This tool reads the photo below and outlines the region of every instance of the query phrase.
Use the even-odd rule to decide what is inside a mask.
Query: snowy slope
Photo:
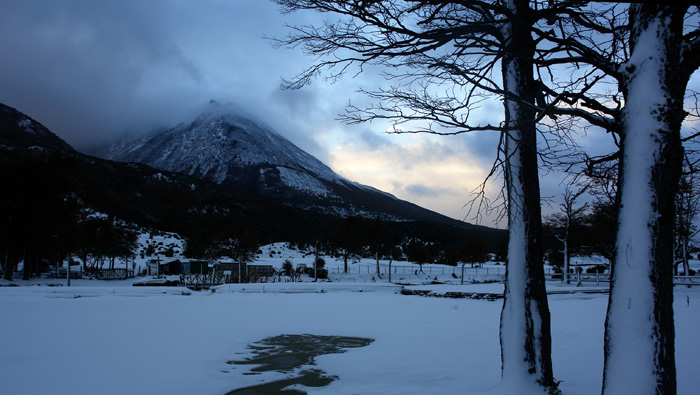
[[[93,153],[98,156],[116,161],[143,163],[159,169],[183,173],[230,187],[238,191],[293,206],[329,214],[344,216],[353,215],[374,216],[378,215],[398,220],[425,220],[439,222],[455,221],[370,187],[352,182],[338,175],[316,158],[302,150],[261,122],[255,121],[226,106],[212,102],[206,111],[190,123],[183,123],[174,128],[133,139],[127,139]]]
[[[342,179],[329,168],[269,128],[237,114],[222,112],[217,108],[210,109],[190,124],[181,124],[172,129],[133,140],[126,140],[112,146],[103,155],[107,158],[120,161],[144,163],[157,168],[184,173],[213,181],[220,184],[240,178],[239,171],[257,167],[261,178],[265,178],[270,171],[284,172],[283,181],[289,187],[299,188],[297,179],[309,175],[320,180],[337,181]]]
[[[0,103],[0,145],[17,148],[21,147],[24,148],[33,146],[37,146],[68,151],[72,151],[73,148],[40,123],[13,108]]]
[[[134,139],[121,141],[106,149],[99,150],[94,154],[111,160],[143,163],[159,169],[183,173],[232,187],[238,191],[279,201],[286,204],[308,208],[323,208],[319,211],[345,215],[366,211],[344,198],[349,189],[358,189],[355,185],[335,173],[321,162],[263,124],[241,115],[229,107],[212,102],[206,111],[189,124],[181,124],[174,128]]]

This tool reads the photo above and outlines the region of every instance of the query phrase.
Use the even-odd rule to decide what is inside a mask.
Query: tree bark
[[[687,81],[679,69],[681,49],[684,8],[651,4],[630,6],[631,38],[631,58],[625,66],[621,88],[624,95],[622,150],[620,169],[620,205],[615,259],[612,269],[609,302],[605,326],[605,359],[603,385],[603,394],[635,393],[640,394],[676,394],[676,374],[674,350],[673,285],[673,264],[675,197],[680,176],[683,152],[680,136],[680,126],[684,116],[682,101]]]
[[[12,281],[13,279],[14,263],[11,263],[10,260],[11,258],[9,252],[9,245],[5,253],[5,259],[3,263],[3,279],[4,279],[8,281]]]
[[[375,258],[376,258],[376,268],[377,276],[380,277],[381,277],[379,261],[379,246],[377,246],[377,250]]]
[[[529,5],[528,0],[510,0],[509,6],[516,17],[511,19],[503,33],[505,44],[502,66],[504,88],[508,95],[504,98],[505,114],[505,126],[506,184],[508,197],[509,239],[505,283],[504,305],[502,310],[500,332],[503,381],[518,381],[523,377],[533,377],[540,385],[548,387],[554,384],[551,357],[550,317],[545,287],[541,241],[542,236],[536,140],[535,111],[526,103],[534,103],[535,97],[533,70],[534,43],[530,34]]]
[[[23,275],[22,279],[26,281],[30,279],[31,268],[29,263],[30,257],[28,257],[26,246],[25,246],[24,250],[23,259]]]
[[[570,258],[568,244],[568,227],[567,230],[567,237],[565,242],[564,245],[565,254],[564,259],[564,268],[565,266],[564,275],[564,279],[566,284],[570,284],[569,272],[570,268]]]

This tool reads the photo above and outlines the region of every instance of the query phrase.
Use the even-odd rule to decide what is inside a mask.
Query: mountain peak
[[[241,179],[246,179],[246,190],[258,194],[253,187],[253,178],[265,177],[274,174],[293,172],[311,174],[323,180],[336,180],[341,178],[320,161],[305,152],[264,124],[245,115],[241,109],[234,105],[222,105],[212,100],[192,123],[183,123],[174,128],[131,140],[125,140],[110,147],[107,151],[97,152],[97,155],[113,160],[143,163],[166,170],[180,172],[210,180],[220,184],[230,184],[240,186]],[[293,184],[300,186],[297,179]]]
[[[221,103],[213,99],[211,99],[208,103],[201,108],[194,120],[195,123],[199,120],[207,120],[228,118],[239,119],[244,119],[266,127],[263,121],[259,120],[253,115],[239,106],[233,103]]]
[[[371,217],[380,216],[403,220],[421,219],[445,222],[453,220],[371,188],[354,183],[338,175],[316,158],[302,150],[263,123],[247,115],[237,106],[230,104],[223,105],[212,100],[193,122],[181,124],[174,128],[136,139],[122,141],[95,155],[118,161],[143,163],[159,169],[183,173],[208,180],[234,189],[241,192],[297,207],[340,216],[359,215]]]

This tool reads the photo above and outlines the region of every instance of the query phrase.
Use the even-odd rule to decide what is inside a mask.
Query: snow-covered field
[[[310,393],[347,394],[526,394],[528,389],[500,386],[500,353],[498,331],[501,301],[436,298],[400,295],[398,287],[368,275],[339,275],[330,283],[237,284],[218,286],[215,291],[192,292],[176,287],[131,287],[132,280],[117,281],[73,280],[71,287],[47,285],[62,281],[41,279],[15,287],[0,287],[0,330],[3,340],[0,355],[0,394],[225,394],[232,390],[286,377],[282,372],[251,373],[251,366],[226,363],[252,356],[247,346],[262,339],[283,334],[302,334],[361,337],[375,339],[370,345],[316,358],[314,367],[339,378],[326,387],[303,388]],[[555,375],[564,394],[600,394],[603,360],[603,333],[607,294],[550,294]],[[676,352],[679,394],[697,394],[700,387],[700,287],[675,287]],[[474,284],[466,285],[424,285],[419,287],[441,291],[448,289],[473,292],[502,292],[501,284]],[[326,257],[331,273],[338,263]],[[356,267],[371,267],[371,260],[351,266]],[[559,283],[550,283],[548,289],[564,289]]]

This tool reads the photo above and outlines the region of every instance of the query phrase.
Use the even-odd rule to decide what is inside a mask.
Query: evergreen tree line
[[[426,264],[441,264],[455,266],[461,262],[466,262],[475,264],[487,261],[492,253],[504,261],[506,233],[495,229],[482,228],[474,230],[467,230],[434,224],[418,222],[395,222],[364,218],[356,216],[351,216],[342,220],[333,234],[324,243],[327,254],[343,259],[346,273],[348,262],[359,258],[373,258],[387,260],[404,260],[421,265]]]
[[[387,246],[409,238],[424,240],[433,245],[450,246],[465,238],[492,239],[491,233],[503,236],[504,232],[486,228],[465,228],[425,222],[399,222],[356,219],[360,226],[354,229],[354,235],[342,230],[350,220],[294,208],[238,194],[223,187],[183,175],[157,171],[146,166],[105,161],[77,154],[49,150],[3,149],[0,153],[0,175],[4,189],[0,197],[0,262],[4,278],[11,280],[20,263],[24,262],[23,279],[45,272],[49,266],[58,268],[73,257],[80,258],[86,271],[112,265],[116,259],[128,259],[134,256],[137,233],[152,229],[176,232],[185,239],[185,256],[202,259],[226,256],[242,261],[249,260],[262,244],[283,241],[302,246],[317,243],[329,251],[347,243],[343,239],[361,237],[363,245],[375,248],[382,245],[380,254],[389,254]],[[382,223],[379,231],[374,223]]]

